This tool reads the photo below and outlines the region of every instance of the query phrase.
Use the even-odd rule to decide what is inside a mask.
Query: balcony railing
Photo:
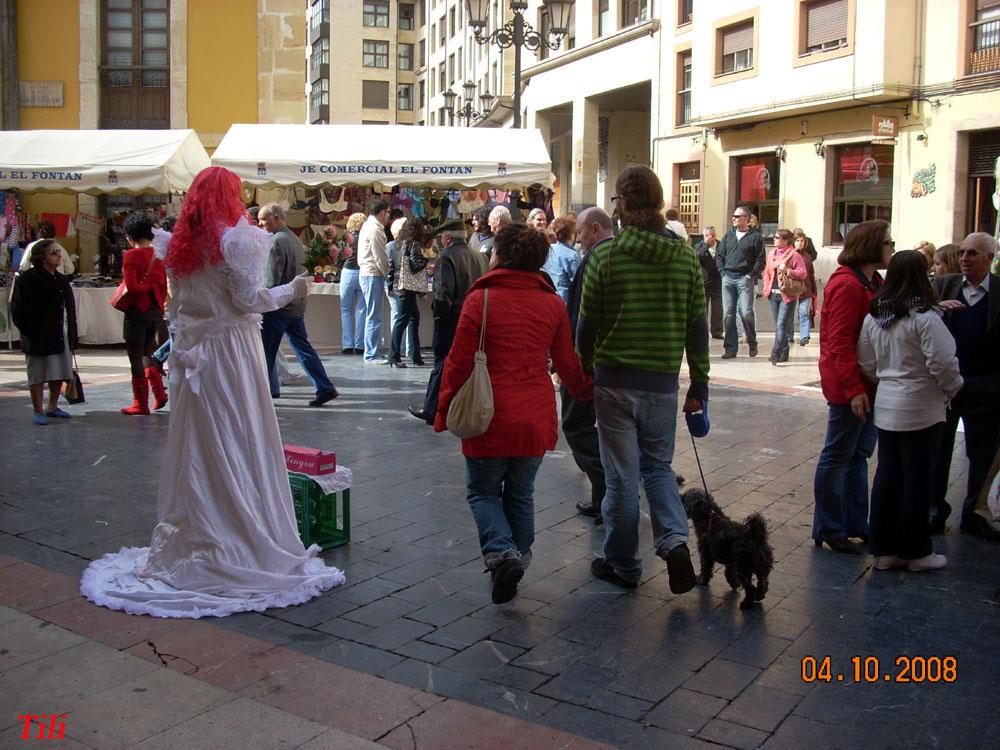
[[[970,73],[974,74],[1000,70],[1000,18],[992,18],[977,21],[971,24],[974,36],[973,50],[970,54]]]

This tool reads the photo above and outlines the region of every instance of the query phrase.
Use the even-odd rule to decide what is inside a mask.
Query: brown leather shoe
[[[736,352],[731,352],[727,351],[722,354],[721,358],[724,359],[731,359],[737,357]]]

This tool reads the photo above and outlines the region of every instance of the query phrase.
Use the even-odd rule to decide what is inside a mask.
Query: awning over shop
[[[0,132],[0,189],[16,188],[25,191],[53,191],[95,194],[135,193],[177,193],[186,191],[199,171],[210,165],[209,157],[193,129],[178,130],[32,130]]]
[[[212,163],[233,170],[248,184],[260,187],[339,185],[474,187],[513,189],[535,184],[552,186],[551,160],[539,130],[365,125],[333,125],[263,124],[232,126],[212,156]]]

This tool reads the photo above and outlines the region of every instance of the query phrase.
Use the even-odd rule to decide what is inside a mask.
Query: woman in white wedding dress
[[[167,446],[160,477],[157,504],[158,519],[149,548],[124,548],[91,563],[81,580],[81,593],[96,604],[132,613],[163,617],[198,618],[300,604],[345,581],[342,571],[325,565],[315,545],[306,551],[298,535],[279,430],[270,395],[260,334],[260,315],[308,294],[309,278],[299,277],[286,285],[264,288],[264,265],[271,241],[270,235],[248,224],[240,197],[240,179],[220,166],[203,169],[193,183],[172,236],[158,233],[157,243],[169,242],[165,260],[172,279],[173,347],[170,356],[171,413]]]

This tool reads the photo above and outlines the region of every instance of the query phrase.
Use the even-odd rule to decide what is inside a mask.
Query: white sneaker
[[[907,566],[907,561],[895,555],[884,555],[880,556],[874,556],[874,568],[878,570],[887,570]]]
[[[915,572],[934,570],[944,568],[947,564],[947,558],[943,555],[933,553],[924,557],[907,561],[906,566],[908,571]]]

